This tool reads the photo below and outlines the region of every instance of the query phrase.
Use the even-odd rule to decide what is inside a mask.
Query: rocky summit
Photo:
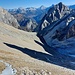
[[[60,19],[70,13],[71,9],[63,4],[61,3],[63,2],[58,3],[60,4],[54,5],[51,7],[50,8],[47,13],[48,14],[44,14],[46,15],[42,18],[41,23],[39,26],[39,30],[42,30],[46,27],[55,23]]]

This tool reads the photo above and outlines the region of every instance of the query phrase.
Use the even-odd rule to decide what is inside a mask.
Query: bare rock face
[[[48,12],[43,18],[41,23],[39,27],[39,30],[42,30],[46,27],[57,22],[58,20],[70,13],[71,9],[70,9],[66,6],[60,2],[60,3],[51,7]]]
[[[20,25],[19,29],[30,32],[34,31],[36,27],[38,24],[34,21],[31,19],[24,19],[22,22],[20,19],[21,27]]]
[[[47,12],[46,17],[43,18],[44,21],[48,24],[50,25],[48,25],[44,28],[42,29],[44,30],[42,30],[38,33],[40,37],[42,37],[45,41],[47,44],[48,45],[51,47],[52,47],[59,52],[63,54],[67,54],[67,55],[71,54],[75,54],[75,11],[69,11],[69,8],[65,6],[61,3],[58,4],[54,6],[57,11],[56,10],[54,14],[53,12],[52,14],[53,10],[51,7],[48,13]],[[59,13],[60,14],[57,13],[58,11]],[[53,17],[50,16],[53,15]],[[43,25],[42,23],[41,26]],[[57,15],[59,16],[56,16]]]
[[[19,26],[19,25],[16,19],[9,13],[4,9],[0,7],[0,22],[3,22],[14,27],[18,28]]]

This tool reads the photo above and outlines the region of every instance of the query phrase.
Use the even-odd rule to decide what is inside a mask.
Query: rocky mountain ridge
[[[17,20],[20,25],[20,29],[22,29],[26,31],[34,31],[39,32],[37,31],[41,30],[47,26],[55,22],[59,19],[60,19],[64,16],[68,14],[69,14],[72,9],[69,9],[73,7],[69,6],[68,7],[62,4],[62,3],[61,1],[58,5],[54,5],[54,3],[52,6],[48,7],[43,6],[43,5],[38,8],[31,7],[27,8],[21,8],[23,7],[13,9],[9,9],[8,12],[14,16]],[[30,26],[27,26],[28,23],[26,23],[30,21],[32,21],[32,23],[30,22],[31,23]],[[43,15],[45,19],[44,20],[42,19],[43,17]],[[46,14],[48,10],[49,14],[48,12],[48,14]],[[32,28],[27,28],[27,27],[31,27]],[[50,10],[52,13],[49,12]],[[50,18],[49,20],[47,19]],[[50,9],[51,8],[53,9]]]
[[[54,12],[53,8],[50,8],[47,14],[44,16],[43,21],[41,25],[41,28],[44,28],[38,33],[40,37],[42,37],[49,46],[54,48],[56,50],[62,54],[68,54],[66,55],[74,54],[74,52],[75,46],[74,48],[75,43],[73,42],[75,42],[74,37],[75,39],[75,11],[74,11],[70,9],[66,6],[61,3],[60,3],[54,6],[54,9],[56,9],[54,14]],[[58,13],[58,17],[57,14],[56,13]],[[46,22],[46,23],[43,22],[47,21]],[[44,27],[45,28],[42,27],[43,25]]]
[[[68,7],[72,9],[75,9],[75,5],[69,5]]]
[[[39,26],[40,29],[38,30],[43,30],[44,28],[57,22],[57,21],[65,16],[71,12],[71,9],[66,6],[60,2],[59,4],[55,5],[48,10],[47,14],[45,14],[45,15],[41,21],[41,24]]]
[[[30,8],[22,8],[22,7],[16,9],[10,9],[8,10],[9,13],[12,14],[17,20],[20,25],[20,29],[22,29],[27,31],[34,31],[35,29],[44,15],[45,15],[46,12],[46,13],[49,7],[47,8],[47,7],[45,7],[42,5],[41,7],[38,8],[30,7]],[[30,21],[30,23],[29,22]],[[29,23],[29,25],[28,24]],[[29,25],[31,25],[29,26]],[[28,23],[27,23],[28,22]],[[30,23],[31,23],[31,24]],[[27,28],[28,27],[28,28]],[[30,30],[29,30],[30,29]]]
[[[34,18],[39,15],[41,14],[42,16],[43,12],[45,15],[45,13],[48,8],[49,7],[46,7],[42,5],[43,6],[41,6],[38,8],[31,7],[27,8],[22,8],[22,7],[14,9],[8,9],[9,12],[13,15],[18,14],[22,14],[26,16],[28,18]],[[36,19],[36,21],[37,21],[37,20]]]

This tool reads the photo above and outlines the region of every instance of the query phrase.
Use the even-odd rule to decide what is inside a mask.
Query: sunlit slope
[[[23,72],[28,73],[30,72],[30,75],[32,72],[32,75],[33,75],[33,71],[35,73],[37,73],[37,75],[46,75],[44,74],[49,75],[59,75],[57,74],[64,75],[73,75],[73,72],[75,71],[69,70],[68,69],[52,64],[42,60],[39,60],[41,59],[37,57],[40,57],[44,59],[46,54],[47,57],[47,55],[51,55],[45,51],[42,45],[43,45],[40,41],[38,37],[37,38],[36,33],[28,32],[30,33],[20,30],[19,30],[11,26],[9,26],[3,23],[0,23],[0,60],[2,60],[12,65],[14,69],[15,67],[17,70],[17,75],[21,75]],[[0,72],[2,72],[2,71],[5,66],[1,67],[0,68]],[[38,45],[36,42],[36,41],[40,43]],[[1,66],[4,64],[0,63]]]

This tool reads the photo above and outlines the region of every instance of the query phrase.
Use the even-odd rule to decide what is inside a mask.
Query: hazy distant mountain
[[[42,10],[46,9],[47,8],[43,5],[38,8]]]
[[[20,14],[26,16],[28,18],[32,18],[36,20],[37,21],[39,21],[39,19],[36,19],[36,16],[43,15],[47,12],[48,9],[46,9],[48,8],[42,5],[41,7],[37,8],[32,7],[28,8],[23,8],[21,7],[17,9],[9,9],[8,11],[13,15]]]
[[[69,8],[74,9],[75,9],[75,5],[70,5]]]
[[[10,14],[12,14],[17,20],[20,25],[20,29],[28,30],[28,31],[34,31],[34,30],[38,24],[40,20],[42,19],[45,14],[47,12],[48,8],[45,7],[45,6],[42,5],[41,7],[38,8],[30,7],[30,8],[22,8],[22,7],[18,8],[18,9],[10,9],[8,10]],[[27,28],[27,27],[31,27],[31,28]],[[30,23],[29,22],[30,21]],[[28,25],[28,24],[30,24]],[[29,25],[31,25],[29,26]],[[27,22],[28,22],[28,23]],[[30,30],[29,30],[30,29]]]
[[[0,7],[0,22],[3,22],[9,25],[11,25],[17,28],[19,27],[19,25],[17,21],[14,17],[14,16],[9,13],[9,12],[4,9]]]

